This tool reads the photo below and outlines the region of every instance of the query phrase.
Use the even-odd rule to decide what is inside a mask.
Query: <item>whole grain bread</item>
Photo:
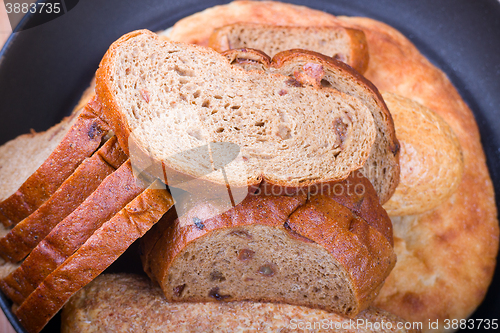
[[[92,155],[101,144],[101,140],[109,131],[108,125],[103,121],[87,106],[82,109],[74,112],[70,117],[66,118],[58,125],[43,133],[23,135],[9,142],[0,148],[0,181],[2,185],[0,192],[0,221],[6,226],[14,225],[28,216],[41,206],[75,170],[84,159]]]
[[[338,315],[324,311],[298,306],[282,304],[242,302],[207,303],[171,303],[166,301],[159,287],[143,276],[128,274],[103,274],[73,296],[63,309],[62,318],[61,333],[120,332],[137,332],[141,331],[156,332],[203,333],[220,332],[227,333],[245,331],[280,332],[284,333],[303,332],[306,325],[314,325],[316,333],[334,332],[353,332],[354,326],[356,333],[419,332],[415,329],[404,329],[406,321],[382,310],[371,307],[359,314],[353,321],[361,323],[356,326],[347,319]]]
[[[279,302],[322,309],[353,317],[365,309],[372,302],[395,263],[396,258],[392,248],[392,232],[387,214],[368,215],[366,220],[339,202],[358,205],[358,212],[367,208],[359,209],[366,198],[381,210],[374,189],[363,191],[364,186],[372,187],[369,182],[360,183],[356,180],[365,178],[359,173],[318,195],[300,194],[288,196],[249,195],[241,204],[229,209],[215,201],[202,202],[174,221],[172,214],[167,214],[162,222],[143,239],[143,266],[150,277],[159,283],[169,301],[205,302],[212,301],[248,301]]]
[[[341,27],[341,26],[305,27],[297,26],[280,26],[240,22],[215,29],[209,40],[208,46],[220,52],[232,49],[249,48],[261,50],[271,57],[280,52],[293,49],[302,49],[314,51],[334,58],[347,64],[362,74],[368,66],[369,54],[365,36],[361,30]]]
[[[31,333],[38,333],[54,315],[59,311],[72,295],[89,283],[101,273],[119,257],[133,242],[141,237],[173,206],[174,202],[167,189],[157,180],[136,197],[114,216],[103,224],[87,239],[83,245],[52,272],[48,275],[19,307],[15,312],[24,328]]]
[[[264,54],[258,51],[249,49],[236,49],[222,53],[229,59],[231,63],[247,69],[257,69],[261,68],[292,77],[301,83],[321,87],[333,88],[358,99],[369,109],[373,116],[377,130],[377,136],[369,157],[363,168],[363,172],[371,181],[378,193],[381,203],[385,202],[392,196],[399,181],[399,143],[396,137],[393,120],[389,111],[381,95],[373,84],[344,64],[332,58],[314,52],[303,50],[291,50],[278,53],[273,57],[272,61]]]
[[[257,185],[264,179],[273,183],[295,187],[343,179],[352,171],[362,167],[368,157],[376,135],[372,113],[359,100],[333,89],[321,89],[300,84],[295,79],[275,73],[248,72],[229,64],[225,58],[212,49],[164,41],[149,31],[143,30],[126,34],[110,46],[96,74],[96,91],[102,104],[102,116],[114,129],[122,148],[128,147],[130,137],[156,160],[162,163],[167,174],[171,171],[197,178],[202,177],[225,189],[227,183],[239,187]],[[212,170],[210,165],[201,165],[192,154],[181,154],[210,142],[228,142],[238,145],[241,154],[223,169],[207,174],[206,169]],[[211,153],[225,155],[224,151]],[[309,135],[313,131],[318,135]]]
[[[77,208],[101,183],[106,177],[120,167],[128,158],[119,147],[116,137],[112,137],[95,153],[91,157],[84,160],[71,176],[67,178],[55,193],[42,205],[34,212],[22,221],[17,224],[9,233],[0,239],[0,254],[4,259],[16,262],[20,261],[26,257],[40,241],[44,239],[55,226]]]
[[[462,179],[463,171],[463,157],[460,144],[452,128],[435,112],[416,102],[393,93],[383,92],[382,95],[388,106],[393,116],[399,141],[401,145],[401,175],[399,184],[390,200],[383,205],[390,216],[415,215],[434,209],[439,206],[456,191]]]
[[[144,184],[138,181],[133,174],[131,163],[127,161],[102,181],[98,188],[75,210],[55,227],[50,232],[33,250],[23,262],[20,267],[0,282],[0,288],[14,303],[21,304],[37,287],[46,277],[82,246],[93,233],[123,208],[146,188]]]

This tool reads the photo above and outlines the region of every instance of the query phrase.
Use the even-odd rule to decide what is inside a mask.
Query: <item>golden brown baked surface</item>
[[[349,320],[334,314],[319,310],[283,304],[241,302],[209,303],[170,303],[166,301],[160,288],[144,276],[126,274],[104,274],[73,296],[63,309],[61,333],[122,332],[157,332],[202,333],[219,332],[230,333],[250,330],[255,331],[288,333],[295,332],[304,332],[299,325],[319,323],[326,321],[332,325],[313,331],[319,333],[333,332],[330,328],[337,325],[347,327]],[[358,327],[357,333],[408,332],[418,332],[414,330],[397,329],[397,324],[405,321],[385,311],[371,307],[359,315],[354,319],[372,322],[373,326],[366,325]],[[392,329],[369,329],[383,322],[391,324]],[[348,328],[334,331],[346,333],[354,331]]]
[[[438,208],[420,216],[411,216],[393,219],[395,232],[398,263],[386,282],[376,303],[382,308],[390,310],[410,321],[423,321],[448,318],[466,318],[480,304],[492,279],[498,250],[498,223],[493,188],[485,162],[477,126],[472,113],[444,73],[435,67],[402,35],[394,29],[382,23],[366,18],[336,18],[329,14],[302,7],[279,3],[239,1],[225,6],[215,7],[182,20],[175,25],[170,39],[205,44],[213,28],[241,21],[271,24],[324,25],[344,22],[345,26],[361,29],[365,32],[370,52],[370,64],[365,76],[381,90],[392,92],[414,100],[438,113],[452,128],[458,137],[464,155],[464,175],[457,191]]]
[[[393,117],[399,142],[401,146],[401,170],[400,181],[396,190],[388,202],[383,205],[390,216],[397,216],[419,214],[436,208],[454,193],[462,180],[463,170],[463,158],[461,148],[458,139],[452,129],[441,117],[431,110],[416,102],[393,93],[383,92],[382,95]]]

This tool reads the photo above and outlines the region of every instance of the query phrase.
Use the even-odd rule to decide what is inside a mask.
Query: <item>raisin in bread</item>
[[[275,332],[304,332],[305,325],[315,325],[314,332],[323,333],[335,331],[345,333],[352,331],[353,326],[348,319],[332,313],[300,306],[268,303],[236,302],[215,303],[211,302],[199,303],[171,303],[165,300],[160,288],[144,276],[128,274],[103,274],[73,296],[63,308],[61,320],[61,333],[122,332],[162,332],[197,333],[254,331]],[[356,316],[354,321],[359,323],[356,332],[361,333],[404,333],[417,332],[417,330],[403,328],[408,325],[404,320],[385,311],[371,307]]]
[[[96,91],[102,104],[102,116],[114,129],[121,146],[126,150],[130,139],[164,166],[164,170],[195,178],[204,176],[210,182],[225,189],[228,183],[236,187],[245,187],[259,184],[263,178],[272,183],[290,186],[301,186],[344,179],[353,171],[363,166],[372,148],[376,133],[372,114],[361,101],[334,89],[320,89],[298,83],[295,79],[275,73],[248,72],[229,64],[227,59],[212,49],[160,40],[156,34],[143,30],[127,34],[111,45],[96,74]],[[182,153],[210,142],[231,142],[239,147],[241,154],[223,169],[206,175],[204,166],[196,162],[197,156]],[[223,155],[225,151],[211,152]]]
[[[444,119],[430,109],[410,99],[388,92],[381,93],[393,116],[399,141],[401,145],[401,175],[399,184],[393,196],[383,206],[391,216],[413,215],[434,209],[440,205],[456,191],[462,179],[463,171],[463,157],[461,147],[457,137],[453,130]]]
[[[66,180],[50,198],[34,212],[15,226],[9,233],[0,239],[0,254],[3,258],[14,262],[18,262],[25,258],[38,243],[61,221],[77,208],[101,183],[105,178],[117,169],[126,161],[127,157],[119,147],[116,137],[112,137],[95,153],[90,157],[84,160],[71,176],[66,179]]]
[[[364,310],[374,299],[396,260],[392,246],[392,232],[390,220],[381,207],[371,185],[359,172],[319,195],[298,194],[291,196],[268,196],[263,193],[248,196],[243,202],[233,208],[221,205],[214,200],[201,202],[177,220],[172,212],[167,214],[159,225],[143,239],[143,263],[146,273],[160,285],[169,301],[208,302],[251,300],[249,301],[279,302],[322,309],[352,317]],[[374,205],[363,206],[365,199]]]
[[[361,30],[334,26],[309,27],[291,26],[280,26],[240,22],[215,29],[210,37],[208,45],[220,53],[229,49],[250,48],[260,50],[272,57],[279,52],[294,49],[304,49],[314,51],[332,57],[349,65],[362,74],[368,66],[369,54],[365,37]]]

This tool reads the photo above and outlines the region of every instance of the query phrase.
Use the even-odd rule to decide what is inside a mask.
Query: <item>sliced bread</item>
[[[381,203],[385,203],[393,194],[399,181],[399,145],[396,135],[392,117],[383,99],[378,90],[372,83],[344,64],[331,58],[314,52],[302,50],[293,50],[277,53],[271,61],[268,56],[259,51],[250,49],[235,49],[223,53],[229,60],[233,64],[249,70],[270,70],[290,77],[303,84],[336,89],[359,100],[369,109],[373,116],[377,131],[375,143],[372,147],[369,157],[363,168],[364,175],[371,181],[378,193]]]
[[[348,319],[332,313],[304,307],[281,304],[244,302],[207,303],[170,303],[165,300],[160,288],[143,276],[128,274],[103,274],[73,296],[63,309],[62,318],[61,333],[122,332],[137,332],[141,331],[154,332],[203,333],[261,332],[303,332],[313,326],[316,333],[337,332],[346,333],[350,332],[365,333],[408,333],[419,331],[403,327],[412,327],[402,319],[382,310],[371,307],[361,313],[354,319],[355,325]]]
[[[109,131],[109,126],[95,114],[92,109],[86,107],[76,112],[46,132],[21,136],[0,147],[0,181],[2,185],[0,189],[0,221],[6,226],[14,225],[28,216],[41,206],[75,170],[84,159],[92,155],[101,144],[102,139]]]
[[[334,58],[347,64],[362,74],[368,68],[369,54],[364,32],[360,30],[338,26],[303,27],[297,26],[281,26],[240,22],[215,29],[210,37],[208,45],[220,53],[229,49],[250,48],[260,50],[272,57],[279,52],[294,49],[302,49],[314,51]]]
[[[165,187],[157,181],[130,202],[114,216],[97,229],[74,254],[70,256],[41,282],[34,292],[27,298],[15,312],[21,323],[29,333],[38,333],[54,315],[58,312],[74,293],[89,283],[101,273],[119,257],[133,242],[141,237],[173,206],[174,202]]]
[[[367,221],[340,203],[338,197],[346,196],[348,191],[358,191],[351,196],[359,203],[370,195],[370,191],[363,192],[363,186],[356,187],[356,178],[352,178],[353,183],[342,182],[321,194],[313,195],[300,194],[289,196],[250,195],[240,204],[228,210],[227,206],[221,206],[215,201],[202,202],[173,222],[172,214],[167,214],[162,222],[168,226],[159,225],[143,239],[143,264],[148,275],[160,285],[168,301],[187,301],[192,302],[249,301],[277,302],[318,308],[352,317],[364,310],[373,300],[394,265],[396,260],[392,245],[392,235],[387,214],[372,224],[373,216]],[[375,196],[373,203],[380,206]]]
[[[215,184],[225,187],[227,183],[243,187],[259,184],[263,178],[272,183],[296,187],[344,179],[353,171],[363,166],[370,153],[376,134],[373,116],[366,106],[357,99],[333,89],[320,89],[298,83],[295,79],[275,73],[248,72],[229,64],[226,58],[209,48],[163,41],[147,30],[130,32],[113,43],[104,57],[96,74],[96,91],[102,103],[102,116],[114,129],[122,148],[127,149],[130,137],[157,161],[162,163],[167,174],[170,170],[196,178],[204,176]],[[221,170],[206,175],[205,168],[196,161],[197,156],[182,153],[210,142],[228,142],[238,145],[240,152],[237,158]]]
[[[91,157],[84,160],[71,176],[66,179],[66,180],[50,198],[34,212],[22,221],[17,224],[8,234],[0,239],[0,254],[3,258],[14,262],[18,262],[25,258],[48,233],[61,221],[77,208],[101,183],[107,176],[120,167],[128,158],[119,147],[116,137],[112,137]]]
[[[145,189],[145,186],[134,177],[130,161],[127,161],[117,170],[104,179],[97,189],[74,211],[56,226],[33,250],[23,262],[19,268],[0,282],[0,288],[15,304],[21,304],[37,287],[47,276],[83,245],[94,232],[117,213]]]
[[[384,91],[383,96],[393,116],[399,141],[401,145],[401,175],[399,184],[390,200],[384,204],[384,207],[391,216],[413,215],[422,213],[433,209],[439,206],[456,191],[462,179],[464,168],[462,149],[457,137],[453,130],[445,120],[432,110],[410,99]]]

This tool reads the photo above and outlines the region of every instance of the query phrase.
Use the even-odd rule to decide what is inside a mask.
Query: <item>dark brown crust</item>
[[[23,184],[14,194],[0,203],[0,220],[6,227],[14,225],[28,216],[42,205],[74,171],[83,160],[93,154],[100,145],[103,137],[109,130],[109,126],[95,114],[91,108],[85,107],[74,124],[57,147],[46,160]]]
[[[129,160],[104,180],[98,188],[73,212],[56,226],[37,246],[23,262],[21,266],[0,282],[0,287],[7,296],[17,304],[21,304],[24,300],[46,277],[78,249],[92,234],[98,228],[107,221],[144,190],[143,184],[139,184],[133,174]]]
[[[391,222],[387,215],[377,220],[370,216],[370,223],[357,216],[355,212],[338,203],[334,195],[323,194],[310,196],[299,194],[288,196],[268,196],[261,195],[250,195],[239,205],[217,216],[203,220],[203,228],[193,225],[181,225],[177,219],[173,224],[174,214],[167,214],[162,223],[157,225],[154,233],[147,235],[144,239],[142,259],[146,273],[161,286],[166,286],[169,269],[179,254],[191,243],[202,237],[209,237],[211,232],[223,229],[260,224],[284,230],[290,230],[307,239],[308,243],[312,241],[324,247],[344,266],[351,276],[355,296],[359,306],[357,311],[361,311],[368,306],[377,294],[383,282],[394,266],[396,260],[392,245],[392,233],[388,234]],[[355,206],[354,196],[347,196],[344,202]],[[376,209],[382,209],[375,195],[371,201]],[[296,304],[317,307],[317,304],[310,304],[306,302]],[[366,192],[365,196],[373,196],[374,190]],[[195,299],[191,301],[210,301],[210,299]],[[365,179],[366,186],[371,187],[370,183]],[[298,240],[305,241],[299,237],[292,237]],[[263,301],[277,301],[272,299],[260,300]],[[165,291],[168,299],[170,294]],[[347,186],[345,182],[341,185]],[[384,233],[378,231],[380,228]]]
[[[166,189],[147,189],[138,196],[123,209],[93,233],[91,237],[70,257],[47,277],[16,311],[15,313],[26,330],[31,333],[39,332],[46,324],[62,307],[71,296],[95,278],[117,259],[133,242],[144,235],[172,206],[174,202]]]
[[[351,60],[348,65],[360,73],[363,74],[368,67],[369,61],[369,52],[364,31],[352,28],[346,28],[339,25],[330,25],[328,26],[322,26],[314,27],[315,31],[322,29],[330,29],[334,28],[343,30],[350,40],[351,48],[350,56]],[[227,35],[233,27],[242,25],[247,26],[255,26],[262,29],[280,28],[298,30],[311,28],[312,27],[290,26],[281,26],[265,24],[249,23],[235,23],[220,27],[215,29],[208,39],[208,46],[221,53],[232,49],[231,45],[227,45]]]
[[[127,160],[127,157],[122,151],[117,142],[116,137],[112,137],[90,158],[83,161],[75,171],[44,204],[29,216],[19,223],[4,237],[0,239],[0,256],[7,260],[14,262],[20,261],[32,251],[37,245],[55,226],[79,206],[100,184],[106,177],[117,169]]]

